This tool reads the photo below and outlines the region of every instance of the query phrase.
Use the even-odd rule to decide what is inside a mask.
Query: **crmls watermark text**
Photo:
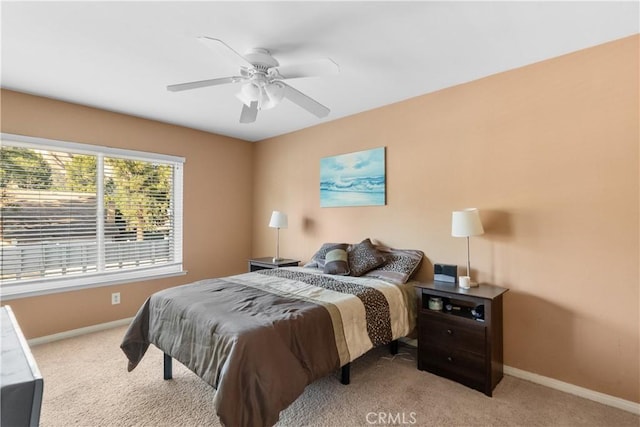
[[[366,420],[368,424],[373,425],[411,425],[416,424],[417,421],[415,412],[408,412],[410,413],[402,412],[369,412],[366,416]]]

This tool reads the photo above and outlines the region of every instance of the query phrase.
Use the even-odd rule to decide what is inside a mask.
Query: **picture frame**
[[[386,147],[372,149],[322,158],[320,162],[320,207],[373,206],[381,206],[386,205]]]

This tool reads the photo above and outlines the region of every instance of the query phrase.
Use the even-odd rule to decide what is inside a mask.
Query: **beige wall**
[[[324,241],[356,242],[368,236],[399,248],[421,248],[428,258],[418,277],[423,280],[432,277],[432,263],[466,264],[465,240],[449,236],[451,210],[468,207],[479,207],[487,234],[471,239],[472,268],[480,281],[511,288],[505,297],[505,364],[639,403],[639,138],[638,36],[634,36],[392,105],[261,142],[255,146],[253,256],[268,256],[274,254],[275,232],[267,227],[270,212],[276,208],[289,214],[289,228],[281,232],[281,256],[307,260]],[[319,161],[322,157],[383,146],[387,149],[387,205],[382,207],[319,208]]]
[[[133,316],[147,297],[154,291],[204,278],[226,275],[246,271],[246,260],[250,254],[251,237],[252,181],[252,145],[248,142],[152,121],[10,91],[1,90],[1,127],[3,132],[181,156],[186,158],[184,173],[184,267],[188,274],[177,277],[13,300],[1,302],[11,306],[27,338],[38,337]],[[121,305],[111,305],[111,292],[121,292]]]

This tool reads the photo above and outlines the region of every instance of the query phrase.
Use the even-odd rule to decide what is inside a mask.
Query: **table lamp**
[[[288,228],[288,220],[287,215],[281,212],[277,211],[273,211],[270,220],[269,227],[277,229],[277,235],[276,254],[274,258],[273,257],[273,262],[277,262],[283,259],[279,255],[279,228]]]
[[[478,284],[471,280],[469,240],[469,237],[483,234],[484,230],[479,215],[478,209],[474,208],[464,209],[465,210],[455,211],[452,214],[452,228],[451,235],[455,237],[466,237],[467,241],[467,275],[459,277],[459,286],[462,288],[466,288],[478,286]]]

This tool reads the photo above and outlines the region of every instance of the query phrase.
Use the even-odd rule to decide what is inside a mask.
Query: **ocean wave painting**
[[[320,207],[366,206],[379,205],[386,205],[385,147],[373,149],[330,157],[322,158],[320,162]]]

